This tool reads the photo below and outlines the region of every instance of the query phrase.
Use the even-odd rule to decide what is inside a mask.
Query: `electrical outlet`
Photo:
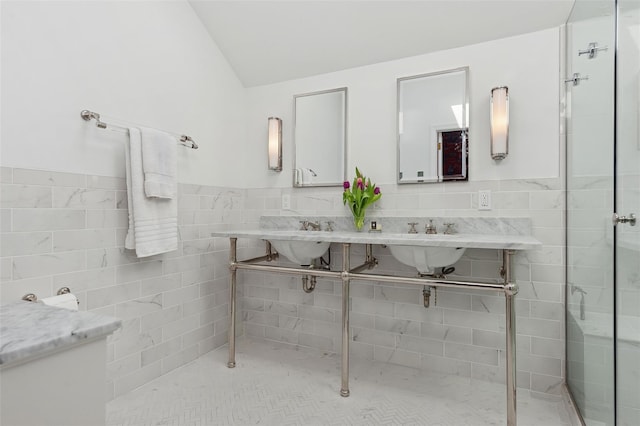
[[[492,209],[491,202],[491,191],[489,190],[482,190],[478,191],[478,210],[490,210]]]
[[[281,209],[284,210],[290,210],[291,208],[291,201],[290,194],[282,194],[281,203]]]

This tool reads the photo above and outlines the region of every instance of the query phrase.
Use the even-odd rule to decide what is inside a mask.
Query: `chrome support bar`
[[[350,266],[350,244],[346,242],[343,246],[342,274],[342,348],[341,371],[341,384],[340,395],[347,398],[350,394],[349,385],[349,343],[350,339],[349,318],[349,304],[350,276],[349,272]]]
[[[357,267],[353,268],[349,270],[349,274],[355,274],[367,269],[373,269],[378,263],[377,259],[373,257],[373,250],[371,244],[366,244],[366,253],[365,262],[361,265]]]
[[[304,275],[320,277],[338,280],[342,280],[342,273],[337,271],[331,271],[319,269],[309,269],[290,267],[255,264],[245,264],[243,260],[242,262],[236,262],[234,267],[237,269],[249,270],[267,272],[274,272],[291,275]]]
[[[506,332],[506,376],[507,398],[507,426],[516,426],[517,422],[516,403],[516,324],[514,298],[518,291],[517,285],[511,282],[512,276],[511,257],[514,252],[509,250],[503,250],[503,264],[502,269],[504,273],[505,310]]]
[[[349,271],[340,272],[316,269],[307,269],[291,267],[277,266],[245,263],[245,261],[235,263],[233,267],[237,269],[281,273],[291,275],[305,275],[314,276],[338,280],[342,280],[345,273],[350,280],[357,279],[371,281],[376,281],[390,283],[418,285],[421,286],[428,285],[436,287],[453,288],[464,288],[474,290],[484,290],[500,292],[505,292],[505,284],[498,282],[472,282],[435,279],[436,278],[421,278],[385,275],[381,274],[365,274],[353,272],[352,271],[360,268],[364,268],[367,264],[362,265]]]
[[[235,336],[236,314],[236,299],[237,263],[237,238],[230,238],[230,250],[229,255],[231,279],[230,290],[230,320],[228,336],[229,342],[229,354],[227,366],[229,368],[233,368],[236,366],[235,357],[235,342],[236,334]]]
[[[440,279],[423,277],[418,278],[414,277],[394,276],[379,274],[371,274],[349,273],[351,279],[358,279],[391,283],[417,285],[421,286],[428,285],[436,287],[453,288],[462,288],[476,290],[486,290],[500,292],[504,292],[506,286],[502,283],[492,282],[475,282],[457,281],[449,280],[445,281]]]
[[[242,263],[252,264],[253,263],[257,263],[265,261],[271,261],[275,260],[279,257],[278,253],[271,253],[261,256],[260,256],[246,260],[243,260]],[[241,268],[239,264],[238,263],[237,267]]]

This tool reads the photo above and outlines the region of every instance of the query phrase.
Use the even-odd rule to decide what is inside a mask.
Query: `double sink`
[[[329,218],[336,222],[334,231],[300,230],[291,230],[297,227],[298,218],[262,217],[260,229],[220,232],[214,235],[268,240],[278,253],[297,265],[310,265],[316,259],[324,255],[331,243],[367,244],[388,246],[393,257],[403,264],[413,267],[422,274],[433,273],[434,268],[446,267],[454,264],[461,258],[467,248],[528,250],[539,248],[542,244],[530,235],[530,220],[525,218],[456,218],[458,233],[450,234],[439,233],[434,234],[398,232],[407,227],[406,223],[416,218],[383,218],[386,230],[379,232],[353,231],[347,217],[343,224],[339,218]],[[424,218],[417,218],[424,223]]]
[[[439,245],[435,246],[428,245],[429,241],[436,242],[436,236],[430,234],[430,238],[424,238],[424,245],[389,245],[390,252],[396,260],[406,265],[415,267],[419,273],[426,274],[433,273],[434,268],[452,265],[460,259],[467,247],[444,247]],[[309,265],[316,259],[324,255],[335,238],[331,238],[332,241],[281,240],[273,238],[267,239],[278,253],[294,263],[301,265]],[[390,236],[390,234],[373,234],[373,238],[382,238]],[[297,231],[301,233],[308,234],[315,231]],[[452,236],[446,235],[441,235],[447,239]],[[363,240],[356,237],[356,243]],[[316,231],[312,236],[319,236]]]
[[[301,265],[310,265],[313,261],[313,260],[323,256],[328,249],[331,243],[330,241],[307,241],[285,240],[280,240],[270,239],[269,241],[271,244],[280,255],[284,256],[292,262]],[[309,231],[300,231],[304,233]]]

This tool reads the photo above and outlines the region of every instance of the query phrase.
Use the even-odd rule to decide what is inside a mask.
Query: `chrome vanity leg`
[[[516,284],[512,283],[511,258],[513,251],[503,250],[503,266],[505,287],[506,341],[506,376],[507,398],[507,426],[516,426],[517,422],[516,405],[516,334],[515,299],[518,289]]]
[[[350,244],[343,244],[342,281],[342,351],[341,386],[340,395],[347,398],[350,394],[349,385],[349,342],[350,338],[349,329],[349,289],[350,281],[349,277],[350,263]]]
[[[229,343],[229,359],[227,364],[228,368],[233,368],[236,366],[235,357],[235,342],[236,334],[235,330],[236,320],[236,286],[237,270],[236,266],[237,256],[236,252],[237,248],[237,238],[230,238],[230,250],[229,254],[230,266],[230,319],[228,335]]]

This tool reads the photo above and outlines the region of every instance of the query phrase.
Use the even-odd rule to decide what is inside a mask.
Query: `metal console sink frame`
[[[230,302],[229,353],[228,368],[235,367],[236,302],[237,274],[238,269],[303,276],[323,277],[342,282],[342,350],[340,395],[346,397],[350,395],[349,384],[349,354],[350,332],[349,319],[350,281],[357,280],[405,284],[412,285],[470,289],[498,292],[505,295],[506,364],[507,412],[507,426],[515,426],[517,422],[516,409],[516,384],[515,347],[516,342],[514,302],[518,289],[513,279],[511,266],[514,250],[525,250],[539,248],[541,243],[529,235],[473,234],[438,235],[390,233],[326,232],[289,231],[273,229],[223,231],[212,233],[213,237],[228,237],[230,241]],[[435,277],[416,277],[394,276],[362,272],[375,267],[377,262],[373,255],[372,245],[387,245],[399,260],[424,271],[431,267],[447,266],[457,261],[467,248],[496,249],[502,251],[501,281],[459,281]],[[321,256],[331,243],[342,243],[342,266],[340,270],[314,269],[265,264],[272,260],[271,243],[282,253],[296,263],[302,264],[314,256]],[[266,254],[252,259],[237,261],[237,238],[261,239],[268,241]],[[366,248],[365,261],[360,265],[351,267],[350,250],[352,244],[364,244]]]

